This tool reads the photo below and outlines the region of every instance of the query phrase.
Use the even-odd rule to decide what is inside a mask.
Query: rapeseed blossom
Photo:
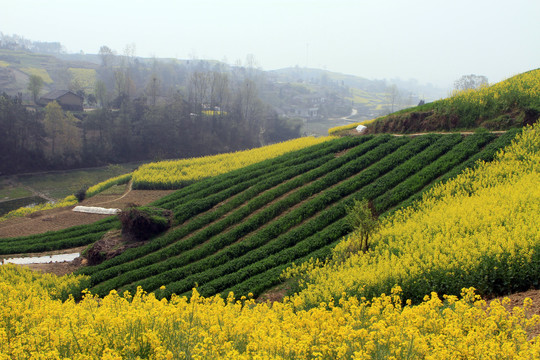
[[[140,289],[134,294],[112,292],[103,298],[87,293],[80,302],[55,300],[46,289],[53,283],[76,280],[37,275],[11,265],[3,267],[0,285],[0,359],[296,359],[449,359],[497,358],[528,359],[540,357],[540,342],[527,339],[527,330],[539,323],[538,316],[527,318],[528,301],[523,309],[517,308],[510,314],[499,300],[486,305],[471,289],[464,289],[460,299],[454,296],[446,297],[444,302],[435,294],[428,295],[419,306],[402,305],[400,288],[394,288],[391,294],[379,296],[368,302],[353,297],[335,302],[330,299],[309,310],[298,310],[299,304],[292,299],[279,303],[258,303],[252,299],[235,301],[232,295],[225,299],[218,296],[201,298],[195,289],[191,298],[173,296],[170,300],[159,300]]]
[[[540,255],[540,234],[538,226],[540,220],[540,126],[527,127],[492,163],[480,163],[475,170],[469,169],[449,182],[437,185],[423,196],[423,201],[412,207],[397,212],[385,221],[379,233],[373,239],[373,245],[368,253],[345,254],[358,239],[354,234],[338,245],[334,251],[336,259],[348,259],[342,262],[334,262],[324,266],[313,266],[303,272],[304,276],[299,285],[304,289],[298,296],[311,307],[328,298],[339,299],[343,294],[369,298],[390,290],[396,284],[403,287],[405,297],[418,301],[430,291],[458,295],[462,287],[474,286],[484,294],[497,294],[528,289],[539,277],[538,259]]]
[[[293,151],[298,150],[334,139],[336,138],[328,136],[319,138],[309,137],[304,137],[283,142],[258,148],[230,153],[195,158],[157,162],[143,165],[133,173],[133,184],[134,188],[164,189],[177,189],[198,180],[228,172],[240,168]]]
[[[491,163],[485,163],[428,192],[421,202],[387,219],[372,250],[365,254],[353,254],[344,262],[311,263],[300,267],[307,276],[303,291],[280,302],[260,303],[251,298],[236,300],[232,293],[227,297],[201,297],[195,288],[190,298],[173,295],[170,300],[160,300],[139,288],[135,294],[113,292],[102,298],[85,292],[81,301],[63,300],[68,292],[76,292],[85,286],[87,277],[43,275],[11,265],[0,266],[0,359],[369,359],[540,359],[540,340],[530,337],[529,330],[540,324],[540,316],[528,314],[532,302],[527,298],[522,308],[507,309],[508,299],[486,303],[472,287],[465,286],[452,296],[423,290],[438,282],[447,286],[468,279],[481,285],[484,292],[507,282],[518,282],[537,267],[527,262],[537,260],[539,209],[540,130],[538,126],[528,128]],[[337,254],[350,248],[347,243],[356,239],[351,236],[336,248]],[[423,294],[415,306],[407,294]],[[504,260],[509,267],[502,269],[493,265]],[[383,294],[376,292],[392,284]]]

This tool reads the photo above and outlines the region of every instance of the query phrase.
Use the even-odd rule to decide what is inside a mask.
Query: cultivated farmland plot
[[[188,294],[197,283],[198,291],[205,296],[232,291],[238,296],[251,292],[256,296],[279,282],[279,273],[292,263],[314,257],[325,258],[336,242],[351,231],[345,221],[346,209],[355,199],[370,198],[381,215],[411,202],[435,182],[448,179],[479,160],[491,160],[498,149],[508,145],[518,130],[497,137],[486,132],[468,136],[454,135],[428,135],[415,137],[369,136],[341,138],[329,141],[191,184],[157,201],[154,205],[173,210],[175,222],[171,230],[140,247],[128,250],[116,257],[95,266],[82,268],[78,273],[91,275],[91,292],[104,295],[113,289],[135,291],[138,285],[148,292],[155,291],[157,297],[169,297],[172,293]],[[0,239],[0,254],[32,252],[70,248],[93,243],[107,231],[120,226],[117,218],[111,217],[97,223],[44,234],[18,238]]]

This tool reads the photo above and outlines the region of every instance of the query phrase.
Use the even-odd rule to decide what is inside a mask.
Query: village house
[[[80,96],[68,90],[54,90],[45,95],[40,98],[39,102],[42,106],[46,106],[49,102],[56,101],[64,110],[75,111],[83,111],[83,97]]]

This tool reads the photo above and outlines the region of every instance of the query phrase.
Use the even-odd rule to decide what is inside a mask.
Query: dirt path
[[[90,224],[110,215],[90,214],[71,211],[74,206],[72,206],[33,213],[23,217],[9,219],[0,223],[0,238],[23,236],[36,234],[64,229],[75,225]],[[107,205],[107,207],[124,209],[130,204],[134,203],[140,205],[145,205],[173,192],[173,190],[134,190],[128,189],[122,196],[114,195],[97,195],[81,202],[77,205],[90,206],[98,206]]]

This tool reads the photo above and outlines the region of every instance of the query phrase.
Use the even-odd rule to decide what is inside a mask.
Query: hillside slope
[[[351,269],[366,259],[400,260],[376,273],[366,260],[360,270],[375,282],[387,282],[389,271],[394,271],[397,278],[405,279],[420,267],[417,279],[434,279],[433,273],[447,283],[453,283],[461,275],[470,274],[480,284],[521,286],[523,281],[538,280],[539,169],[540,138],[538,131],[528,128],[519,140],[499,154],[495,162],[484,164],[433,190],[417,207],[390,217],[383,231],[387,250],[377,248],[371,253],[354,255],[342,266],[325,266],[311,284],[315,286],[285,300],[271,304],[259,303],[249,298],[201,297],[196,290],[191,297],[172,297],[170,301],[162,301],[140,289],[135,294],[112,292],[104,298],[88,294],[80,301],[57,301],[89,285],[85,277],[52,277],[9,265],[0,267],[0,328],[3,339],[0,343],[0,356],[7,358],[45,357],[72,358],[119,358],[286,359],[537,359],[540,352],[540,342],[532,330],[540,324],[539,315],[531,316],[531,300],[526,298],[522,306],[510,309],[508,299],[486,302],[471,288],[464,288],[458,296],[430,293],[416,306],[407,301],[406,292],[426,290],[425,283],[406,282],[406,286],[392,288],[390,293],[367,300],[350,293],[363,290],[362,286],[351,286]],[[453,274],[443,267],[457,263],[445,261],[447,255],[482,262],[483,266],[471,271],[466,260]],[[335,289],[344,285],[349,293],[318,297],[318,289]],[[305,301],[310,293],[315,302],[311,304]],[[344,241],[337,251],[345,250],[348,244]]]
[[[458,135],[432,135],[410,138],[383,136],[338,139],[275,159],[272,163],[256,165],[187,187],[158,201],[155,205],[173,210],[177,226],[173,230],[141,247],[129,250],[117,257],[96,266],[83,268],[79,273],[91,275],[92,291],[99,294],[106,294],[113,289],[134,291],[138,285],[149,291],[157,291],[158,296],[188,293],[197,282],[201,294],[210,295],[220,292],[251,293],[258,294],[277,283],[280,272],[292,262],[312,257],[325,258],[339,239],[350,231],[345,222],[346,208],[355,199],[367,198],[373,200],[376,210],[382,213],[416,197],[433,182],[456,173],[479,158],[493,156],[494,150],[508,143],[515,133],[498,138],[490,134],[481,134],[465,137]],[[158,290],[162,285],[166,285],[166,290]]]
[[[368,125],[368,131],[376,133],[383,132],[410,132],[462,129],[481,127],[493,130],[507,129],[511,127],[519,127],[536,122],[540,116],[540,68],[513,77],[493,85],[454,93],[450,98],[441,100],[412,109],[408,109],[377,120]]]
[[[374,244],[368,253],[351,254],[347,249],[360,240],[354,235],[336,247],[334,254],[337,258],[347,258],[346,262],[336,262],[307,272],[300,297],[306,306],[317,306],[319,302],[351,296],[368,298],[389,292],[396,284],[403,289],[403,297],[417,303],[421,302],[425,295],[432,292],[459,296],[463,288],[473,287],[484,296],[498,296],[539,287],[540,267],[540,234],[538,226],[540,222],[540,126],[526,128],[513,144],[498,154],[493,162],[483,163],[476,169],[466,171],[447,183],[437,185],[425,195],[423,201],[389,217],[373,240]]]
[[[515,76],[495,84],[479,88],[455,92],[448,98],[423,105],[403,110],[364,123],[368,128],[367,133],[413,133],[435,131],[451,131],[484,128],[490,130],[503,130],[535,123],[540,116],[540,69],[535,69]],[[330,128],[329,134],[336,135],[345,134],[357,127],[360,123],[355,123],[345,126]]]

